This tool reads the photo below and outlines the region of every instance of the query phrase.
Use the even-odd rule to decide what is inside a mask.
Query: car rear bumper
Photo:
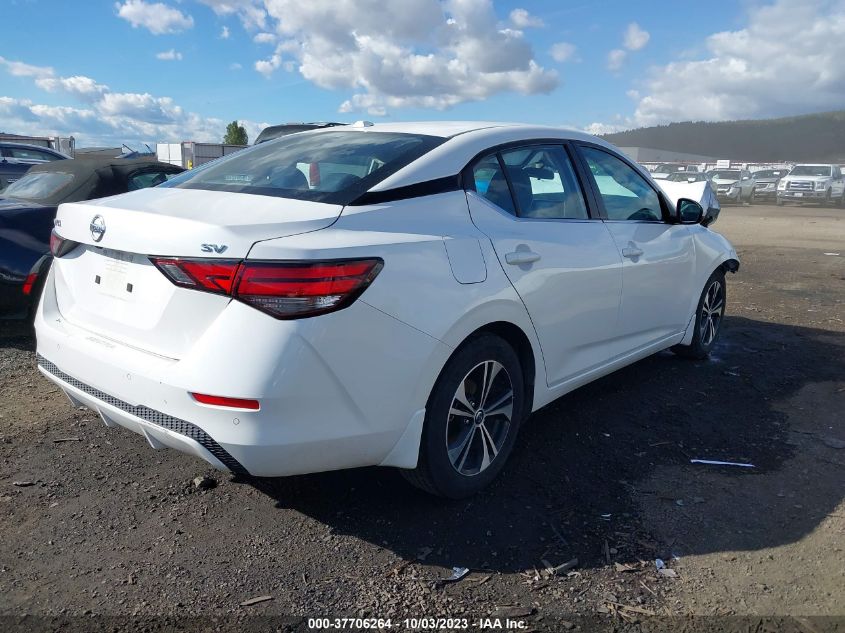
[[[419,437],[407,432],[412,425],[418,425],[437,372],[452,350],[448,346],[359,301],[340,312],[300,321],[279,321],[235,301],[223,312],[220,331],[232,333],[232,345],[196,346],[190,355],[176,361],[129,347],[67,322],[59,311],[51,271],[35,319],[40,371],[65,391],[72,401],[96,410],[108,426],[121,426],[144,436],[153,448],[170,447],[200,457],[217,468],[259,476],[280,476],[372,465],[387,465],[411,468],[416,465]],[[259,400],[260,410],[237,409],[197,403],[191,392]],[[258,346],[249,344],[254,338],[264,342]]]

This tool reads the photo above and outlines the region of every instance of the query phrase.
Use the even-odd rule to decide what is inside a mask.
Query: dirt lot
[[[827,619],[766,620],[764,630],[843,630],[845,619],[845,209],[726,207],[716,227],[736,243],[743,263],[739,274],[730,278],[728,318],[715,356],[708,362],[688,362],[663,352],[565,397],[533,415],[505,475],[484,494],[464,502],[444,502],[410,489],[393,470],[366,469],[265,482],[235,479],[181,453],[151,450],[140,436],[104,426],[90,410],[77,410],[35,370],[33,342],[20,327],[0,326],[0,611],[0,622],[34,630],[49,624],[23,615],[61,618],[100,615],[125,616],[107,621],[116,628],[134,628],[128,616],[164,618],[145,625],[205,629],[205,620],[179,620],[187,616],[247,618],[258,615],[413,617],[511,615],[535,629],[587,628],[597,624],[648,627],[653,615],[726,615],[696,621],[723,631],[732,616],[841,616]],[[750,469],[691,464],[693,458],[753,463]],[[459,583],[439,583],[457,565],[473,571]],[[191,482],[201,474],[217,478],[219,486],[203,492]],[[552,576],[543,569],[578,558],[577,566]],[[247,607],[240,603],[261,595],[273,598]],[[656,557],[672,571],[657,574]]]

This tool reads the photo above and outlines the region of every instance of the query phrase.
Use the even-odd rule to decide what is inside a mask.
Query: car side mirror
[[[700,223],[704,216],[704,211],[702,206],[696,201],[689,199],[682,198],[678,200],[677,207],[677,215],[678,219],[681,224],[696,224]]]

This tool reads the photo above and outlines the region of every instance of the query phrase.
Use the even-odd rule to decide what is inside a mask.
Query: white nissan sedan
[[[532,411],[599,377],[666,348],[692,358],[706,357],[720,333],[726,302],[725,274],[738,269],[737,253],[726,239],[702,225],[702,206],[682,198],[674,206],[646,172],[602,140],[579,132],[527,125],[455,122],[384,124],[358,123],[351,126],[300,133],[258,145],[181,175],[156,188],[60,207],[51,244],[54,260],[36,317],[38,361],[41,372],[65,391],[73,403],[98,411],[107,426],[123,426],[144,436],[152,448],[174,447],[236,474],[279,476],[373,465],[398,467],[419,487],[442,496],[463,497],[480,490],[498,474],[515,446],[520,425]]]

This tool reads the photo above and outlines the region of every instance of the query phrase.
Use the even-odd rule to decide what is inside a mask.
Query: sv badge
[[[208,253],[215,252],[213,253],[221,254],[225,252],[228,247],[227,245],[207,244],[201,244],[201,251]]]

